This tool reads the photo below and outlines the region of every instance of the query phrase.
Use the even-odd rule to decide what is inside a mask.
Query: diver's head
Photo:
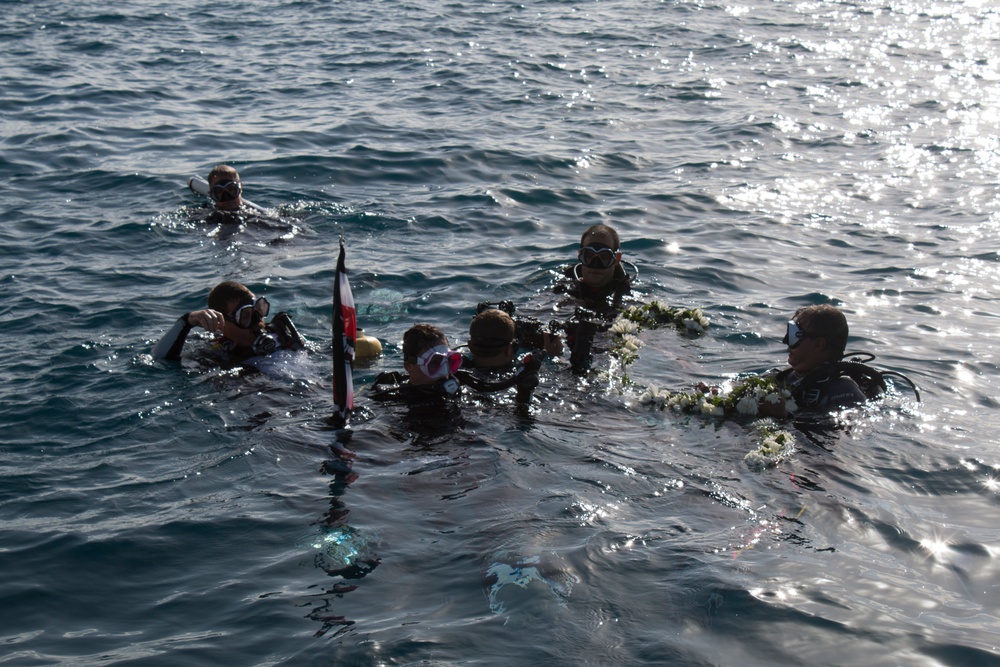
[[[216,209],[226,211],[236,211],[242,206],[242,187],[239,175],[236,169],[227,165],[219,164],[209,174],[207,180],[209,187],[209,194],[214,202]]]
[[[840,310],[830,304],[822,304],[799,308],[786,328],[786,334],[782,342],[788,346],[788,363],[796,372],[805,373],[810,371],[824,363],[840,360],[843,356],[849,334],[849,327],[845,316]]]
[[[487,308],[475,316],[470,324],[468,345],[478,367],[489,368],[497,368],[509,366],[514,356],[514,351],[515,324],[513,319],[508,313],[496,308]]]
[[[225,320],[222,333],[225,339],[231,342],[235,350],[244,353],[256,353],[254,343],[265,330],[266,325],[265,318],[269,311],[269,303],[265,297],[256,297],[246,286],[234,281],[226,281],[213,288],[208,297],[208,306],[224,315]]]
[[[445,379],[458,370],[461,364],[461,354],[450,349],[447,338],[439,328],[428,324],[418,324],[408,329],[403,338],[403,347],[404,367],[409,376],[409,383],[416,386],[430,384]]]
[[[609,226],[601,224],[589,227],[582,235],[578,257],[580,264],[579,281],[591,288],[602,288],[613,282],[617,268],[621,261],[620,242],[618,232]]]

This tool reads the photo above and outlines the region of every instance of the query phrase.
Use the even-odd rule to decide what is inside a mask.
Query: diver
[[[616,230],[608,225],[598,224],[588,228],[581,237],[578,255],[579,263],[567,267],[564,271],[564,277],[555,283],[554,292],[568,294],[577,306],[573,315],[564,322],[556,324],[566,332],[566,343],[571,352],[570,361],[574,372],[580,374],[586,373],[591,363],[595,333],[607,329],[618,312],[622,309],[624,300],[631,295],[632,284],[638,275],[638,269],[632,264],[622,259],[620,238]]]
[[[439,328],[429,324],[416,324],[404,333],[402,349],[406,374],[393,371],[380,373],[369,390],[372,399],[452,397],[459,393],[460,385],[454,375],[462,365],[461,353],[451,349],[446,336]]]
[[[489,379],[469,370],[462,369],[463,357],[459,351],[451,349],[447,338],[441,330],[430,324],[416,324],[404,333],[403,341],[404,373],[394,372],[385,372],[378,375],[370,388],[369,394],[373,400],[401,399],[411,404],[459,397],[464,385],[477,392],[493,392],[517,387],[519,399],[528,400],[532,391],[538,384],[537,372],[545,355],[541,350],[524,355],[500,380]]]
[[[305,348],[305,342],[294,326],[287,312],[279,312],[268,323],[265,319],[269,313],[270,305],[266,297],[256,297],[246,286],[234,281],[226,281],[214,287],[208,295],[208,308],[183,314],[150,352],[155,359],[179,360],[187,336],[195,326],[218,335],[214,347],[225,356],[227,361],[238,362],[253,356],[270,354],[280,349],[299,350]]]
[[[223,224],[242,223],[261,212],[257,207],[249,205],[243,198],[243,188],[238,171],[233,167],[223,164],[219,164],[210,171],[207,177],[208,196],[213,201],[213,210],[205,220],[210,223]]]
[[[782,341],[788,348],[788,368],[773,372],[773,377],[781,387],[788,390],[800,412],[826,413],[857,406],[884,393],[887,389],[885,375],[897,376],[910,385],[919,401],[919,393],[913,383],[902,374],[892,371],[879,371],[863,362],[874,360],[874,355],[863,353],[844,354],[850,330],[844,313],[832,305],[824,304],[799,308],[787,324],[785,336]],[[776,403],[763,402],[759,407],[762,415],[783,418],[789,414],[783,399]],[[845,362],[845,355],[854,357]]]
[[[212,206],[204,216],[201,221],[219,226],[227,235],[242,230],[248,225],[258,228],[286,232],[281,238],[288,238],[288,234],[297,233],[298,227],[290,221],[272,214],[262,207],[244,198],[243,187],[238,171],[229,165],[219,164],[210,171],[206,181],[194,176],[187,182],[193,191],[211,198]]]
[[[553,324],[546,326],[536,319],[515,315],[515,305],[510,301],[502,301],[496,304],[484,302],[477,305],[476,314],[470,323],[467,355],[463,356],[463,367],[486,369],[508,369],[512,367],[519,352],[535,350],[543,350],[548,356],[560,356],[563,351],[562,337],[553,328]]]
[[[604,317],[612,317],[622,306],[624,299],[631,294],[632,283],[638,277],[638,269],[631,263],[623,260],[619,235],[611,226],[599,224],[590,227],[583,233],[577,255],[579,262],[565,268],[563,278],[556,283],[554,290],[558,293],[564,293],[573,298],[578,304]]]
[[[469,368],[460,373],[459,378],[462,383],[479,392],[494,392],[516,387],[516,398],[519,403],[526,403],[539,383],[538,372],[545,356],[560,356],[563,351],[562,339],[551,324],[547,327],[534,318],[515,316],[515,305],[507,300],[497,304],[480,303],[470,324],[467,354],[463,356],[463,367]]]

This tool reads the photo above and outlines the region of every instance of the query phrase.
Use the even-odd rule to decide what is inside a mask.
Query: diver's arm
[[[185,341],[189,333],[194,326],[199,326],[208,331],[221,331],[224,325],[225,318],[220,312],[210,309],[205,309],[183,314],[152,350],[151,354],[156,359],[179,359]]]
[[[832,380],[828,385],[820,402],[821,407],[828,410],[836,410],[853,407],[864,403],[867,399],[865,395],[856,382],[848,377],[842,377]]]
[[[193,327],[188,321],[188,314],[186,313],[179,318],[152,350],[151,354],[156,359],[168,359],[175,360],[180,358],[181,354],[181,350],[188,335]]]

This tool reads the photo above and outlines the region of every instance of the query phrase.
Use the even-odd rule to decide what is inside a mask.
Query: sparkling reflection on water
[[[997,10],[984,2],[706,4],[618,2],[491,4],[252,2],[237,9],[194,5],[7,4],[0,99],[4,322],[0,475],[3,659],[13,664],[147,663],[262,664],[748,664],[983,665],[997,663],[996,309],[1000,103]],[[350,435],[356,479],[323,473],[337,432],[330,427],[329,307],[336,242],[345,236],[361,324],[385,346],[384,358],[355,368],[359,389],[383,370],[400,368],[401,333],[415,321],[432,321],[461,343],[476,302],[509,298],[541,320],[566,314],[548,288],[587,224],[614,223],[640,276],[639,296],[706,310],[713,324],[704,336],[645,330],[629,384],[599,374],[583,380],[550,363],[529,415],[504,402],[478,402],[446,417],[367,402]],[[852,346],[916,380],[925,401],[917,405],[906,390],[828,433],[796,428],[796,453],[773,470],[752,471],[742,461],[755,442],[745,424],[656,411],[638,401],[646,386],[682,388],[780,364],[782,323],[800,305],[829,301],[842,305],[852,321]],[[208,370],[193,357],[178,366],[151,362],[147,351],[177,315],[200,305],[209,286],[226,277],[243,281],[291,314],[314,348],[252,369]],[[184,181],[224,159],[240,168],[248,196],[289,224],[210,225]]]

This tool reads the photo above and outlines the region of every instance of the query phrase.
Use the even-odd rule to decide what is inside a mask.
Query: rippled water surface
[[[1000,665],[1000,457],[997,452],[1000,197],[1000,11],[982,1],[835,2],[383,2],[109,3],[0,2],[0,215],[3,351],[0,463],[0,663],[191,665]],[[628,379],[574,377],[559,361],[548,361],[528,415],[502,400],[470,403],[455,413],[427,415],[370,400],[363,389],[379,371],[401,369],[401,334],[416,321],[434,322],[460,344],[478,301],[510,299],[542,319],[561,315],[549,288],[588,225],[615,225],[644,299],[703,309],[713,323],[703,336],[648,329]],[[742,459],[755,444],[747,424],[660,412],[637,400],[648,384],[681,389],[783,364],[783,324],[797,307],[836,303],[853,324],[849,348],[869,351],[920,386],[921,404],[905,387],[829,434],[795,433],[798,450],[774,469],[751,470]],[[152,361],[149,350],[181,313],[200,308],[211,285],[238,279],[293,316],[312,348],[250,369],[209,370],[190,357],[179,364]],[[343,236],[361,325],[384,343],[385,356],[354,368],[363,414],[340,435],[331,427],[330,326],[335,251]],[[246,196],[281,219],[280,225],[213,226],[185,181],[223,161],[241,170]],[[322,471],[336,436],[357,452],[352,481]]]

